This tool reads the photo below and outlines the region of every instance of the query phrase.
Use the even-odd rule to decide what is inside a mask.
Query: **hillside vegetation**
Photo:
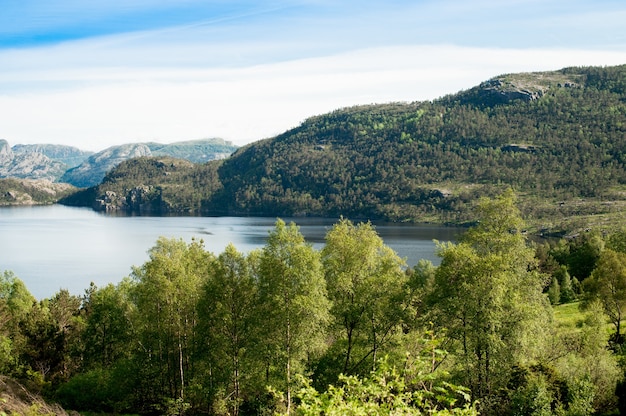
[[[553,239],[534,245],[525,233],[515,194],[509,190],[493,198],[480,198],[475,214],[478,221],[455,242],[438,245],[439,266],[422,259],[412,268],[381,240],[371,222],[355,223],[342,218],[327,230],[321,249],[307,242],[296,224],[277,220],[263,247],[244,254],[230,243],[220,254],[206,251],[202,241],[160,237],[148,253],[149,259],[120,282],[99,287],[92,283],[80,297],[62,289],[49,299],[36,300],[19,278],[9,271],[0,274],[0,374],[11,379],[0,378],[0,413],[60,414],[29,396],[20,410],[14,404],[23,390],[14,380],[52,402],[82,414],[197,415],[463,415],[468,416],[559,415],[566,416],[626,414],[626,338],[622,324],[626,302],[626,228],[604,236],[592,230],[574,239]]]
[[[0,179],[0,206],[31,205],[39,205],[52,204],[64,197],[76,191],[76,188],[68,184],[62,183],[55,183],[45,180],[9,179]]]
[[[104,200],[112,191],[120,202],[118,209],[142,210],[132,200],[132,193],[148,187],[151,211],[156,206],[161,213],[184,212],[213,215],[290,215],[333,216],[408,221],[464,222],[471,220],[470,209],[477,196],[492,196],[511,186],[519,194],[523,213],[535,227],[556,230],[591,222],[607,224],[621,214],[626,198],[626,70],[625,66],[569,68],[551,72],[501,75],[471,89],[433,101],[360,106],[342,109],[306,120],[303,124],[276,137],[253,143],[237,151],[227,160],[173,170],[165,163],[132,160],[113,170],[82,204],[103,207],[95,199]],[[140,167],[151,164],[160,174],[145,173]],[[570,218],[584,219],[574,224]],[[105,204],[108,210],[117,206]]]

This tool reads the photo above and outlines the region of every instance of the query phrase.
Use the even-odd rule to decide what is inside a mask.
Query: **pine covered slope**
[[[352,107],[308,119],[300,126],[274,138],[256,142],[238,150],[227,160],[189,168],[177,185],[191,190],[196,195],[188,211],[205,214],[254,215],[318,215],[410,221],[469,221],[468,208],[479,195],[491,195],[505,187],[513,187],[522,197],[527,216],[540,219],[571,215],[610,213],[621,210],[626,189],[626,70],[625,66],[570,68],[552,72],[503,75],[489,80],[474,88],[430,102],[398,103]],[[140,177],[129,174],[123,178],[116,176],[115,188],[124,195],[136,186],[145,185]],[[175,199],[160,204],[166,212],[176,206]],[[110,184],[106,179],[94,193],[99,197]],[[176,179],[169,176],[167,188]],[[151,184],[158,189],[159,180]],[[210,179],[198,179],[209,174]]]

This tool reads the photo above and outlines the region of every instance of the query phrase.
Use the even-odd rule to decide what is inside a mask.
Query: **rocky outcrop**
[[[464,104],[471,104],[480,107],[488,107],[503,104],[507,104],[517,101],[528,102],[540,99],[550,90],[556,88],[579,88],[582,77],[578,74],[560,71],[553,71],[549,72],[543,72],[512,74],[508,74],[495,77],[484,82],[475,87],[456,95],[454,100]]]
[[[75,147],[62,145],[46,144],[30,144],[26,145],[22,144],[17,144],[12,147],[12,151],[16,154],[30,154],[37,153],[42,154],[53,160],[58,161],[66,165],[66,169],[74,167],[79,165],[87,159],[93,152],[81,150]]]
[[[142,214],[142,215],[151,214],[161,215],[168,212],[168,207],[163,202],[160,188],[153,186],[140,185],[131,189],[124,195],[120,195],[112,191],[107,191],[94,201],[93,210],[104,212],[118,212]]]
[[[13,156],[12,150],[9,146],[8,142],[5,140],[0,140],[0,166],[10,162],[12,160]]]
[[[126,144],[128,145],[114,146],[92,155],[84,162],[80,165],[65,172],[60,179],[60,181],[69,183],[78,187],[89,187],[100,183],[108,171],[122,162],[135,157],[148,156],[152,154],[148,146],[144,144]]]
[[[66,165],[59,161],[51,159],[42,153],[36,152],[16,152],[11,148],[5,140],[0,140],[0,178],[40,179],[52,181],[59,179],[67,169]]]
[[[15,178],[6,179],[0,179],[0,206],[38,205],[55,203],[61,198],[75,191],[74,187],[68,184],[62,183],[56,183],[46,180],[14,179]]]
[[[492,79],[482,83],[479,87],[482,89],[483,94],[487,95],[490,100],[506,103],[510,102],[514,100],[530,101],[538,99],[542,97],[547,89],[547,87],[539,86],[535,85],[534,88],[526,87],[521,87],[512,83],[508,83],[498,79]]]

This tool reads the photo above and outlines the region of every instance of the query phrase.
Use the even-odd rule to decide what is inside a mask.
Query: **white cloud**
[[[60,143],[74,145],[84,149],[99,150],[114,144],[151,140],[166,142],[205,137],[221,137],[241,144],[275,135],[295,126],[308,117],[346,106],[395,101],[415,101],[435,98],[469,88],[491,77],[502,73],[559,69],[566,66],[611,65],[626,63],[626,52],[611,52],[576,50],[529,50],[470,48],[443,45],[439,46],[402,46],[367,49],[330,56],[231,69],[217,68],[95,68],[70,71],[64,69],[5,73],[14,84],[49,83],[55,88],[14,90],[0,95],[0,137],[12,143]]]

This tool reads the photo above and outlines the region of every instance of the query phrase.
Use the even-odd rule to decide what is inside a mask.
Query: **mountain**
[[[357,106],[310,118],[297,127],[273,138],[256,142],[239,149],[229,158],[200,168],[192,166],[170,171],[170,165],[156,159],[148,162],[152,173],[147,178],[133,161],[110,172],[101,184],[91,190],[91,206],[111,192],[128,202],[130,193],[143,188],[152,208],[164,213],[191,212],[209,215],[338,216],[405,221],[463,222],[472,220],[471,208],[478,197],[493,195],[510,186],[518,192],[525,215],[539,227],[551,229],[567,226],[560,223],[575,217],[584,221],[604,221],[624,211],[626,201],[626,66],[567,68],[558,71],[501,75],[472,88],[434,101]],[[177,200],[177,190],[185,189],[185,204]],[[131,204],[123,208],[136,210],[141,208]],[[107,209],[116,209],[114,203],[106,205]]]
[[[61,182],[69,183],[78,187],[87,187],[99,183],[108,171],[123,161],[136,157],[147,156],[151,154],[149,147],[144,144],[127,144],[123,145],[110,147],[100,152],[93,154],[85,161],[79,165],[66,171],[60,179]]]
[[[52,159],[41,152],[31,152],[20,149],[16,151],[10,147],[6,140],[0,140],[0,178],[18,178],[41,179],[54,181],[61,177],[68,167],[61,161]]]
[[[81,150],[75,147],[62,145],[46,144],[30,144],[32,145],[17,144],[12,147],[12,151],[16,154],[24,154],[28,155],[37,154],[42,154],[52,160],[58,161],[71,168],[79,165],[89,157],[93,152]]]
[[[36,144],[28,145],[18,144],[10,147],[6,140],[0,140],[0,178],[39,179],[64,182],[80,187],[86,187],[98,184],[103,178],[106,172],[121,162],[130,158],[145,156],[171,156],[197,163],[206,163],[207,161],[224,159],[238,148],[231,143],[220,139],[215,138],[179,142],[170,144],[151,143],[133,143],[112,147],[97,153],[82,150],[70,146],[47,144]]]
[[[92,155],[80,165],[68,170],[60,179],[61,182],[66,182],[78,187],[88,187],[93,186],[101,182],[108,171],[122,162],[136,157],[157,156],[169,156],[187,160],[196,163],[204,163],[211,160],[219,160],[227,157],[238,148],[229,142],[220,139],[204,139],[200,140],[179,142],[171,144],[147,143],[137,143],[111,147]]]

